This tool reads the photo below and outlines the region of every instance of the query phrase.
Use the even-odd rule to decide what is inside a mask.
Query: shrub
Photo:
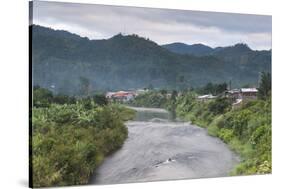
[[[130,111],[122,107],[115,105],[97,106],[92,101],[80,99],[76,104],[66,104],[62,105],[56,104],[50,104],[46,107],[33,107],[32,112],[32,159],[33,187],[39,187],[58,186],[80,184],[86,184],[90,176],[106,155],[110,154],[121,146],[127,137],[128,132],[123,121],[129,118],[125,113],[130,112],[131,118],[135,111]]]

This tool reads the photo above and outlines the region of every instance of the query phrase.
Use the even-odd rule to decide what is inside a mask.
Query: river
[[[238,156],[228,149],[228,147],[219,139],[208,135],[205,129],[198,127],[187,122],[183,122],[172,120],[170,113],[163,109],[149,108],[133,108],[138,112],[135,119],[126,123],[129,131],[128,138],[121,149],[105,159],[101,166],[97,169],[90,181],[91,184],[111,184],[137,182],[184,179],[214,177],[228,176],[229,173],[239,161]]]

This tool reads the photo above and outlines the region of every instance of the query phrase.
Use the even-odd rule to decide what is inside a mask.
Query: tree
[[[211,83],[207,83],[203,88],[199,89],[199,93],[205,94],[209,94],[218,95],[226,91],[227,89],[227,83],[214,84],[210,82]]]
[[[208,107],[209,111],[213,113],[215,115],[222,114],[228,109],[232,106],[231,105],[230,101],[226,98],[217,98],[216,100],[209,103]]]
[[[206,94],[210,93],[213,94],[214,92],[213,88],[214,90],[214,85],[210,82],[208,83],[200,90],[202,92],[200,93]]]
[[[222,93],[226,91],[227,89],[227,83],[223,82],[225,83],[223,83],[216,85],[215,94],[217,95]]]
[[[106,95],[98,94],[96,95],[94,95],[93,98],[94,102],[99,105],[102,106],[108,105],[107,104],[108,102],[106,97],[104,96]]]
[[[47,89],[43,88],[38,87],[40,86],[35,86],[33,89],[33,96],[32,94],[33,100],[33,105],[36,107],[48,107],[51,102],[53,98],[53,95],[51,91]]]
[[[80,82],[80,94],[86,96],[88,96],[90,92],[90,83],[89,79],[84,77],[81,77],[79,78]]]
[[[266,74],[266,72],[262,72],[261,74],[261,78],[259,84],[258,92],[258,96],[259,98],[264,100],[271,96],[271,74],[267,72]]]
[[[162,89],[161,91],[160,89],[160,93],[164,96],[168,95],[167,94],[167,90]]]

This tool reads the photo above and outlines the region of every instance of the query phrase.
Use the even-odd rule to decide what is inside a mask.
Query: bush
[[[217,98],[216,100],[209,103],[208,107],[209,111],[213,113],[215,115],[222,114],[224,113],[231,108],[231,104],[229,100],[226,98]]]
[[[100,106],[104,106],[108,104],[107,97],[106,99],[105,95],[99,94],[98,95],[94,95],[93,98],[94,102],[98,105]]]
[[[208,133],[213,136],[216,136],[220,138],[229,145],[231,149],[238,153],[241,157],[241,163],[233,170],[232,174],[236,175],[247,174],[262,174],[271,172],[271,161],[272,163],[271,146],[271,98],[267,98],[267,100],[256,100],[245,103],[241,108],[232,111],[230,102],[224,98],[219,98],[208,103],[201,103],[197,101],[189,95],[185,95],[185,96],[178,98],[176,103],[177,105],[176,109],[177,115],[184,119],[203,127],[207,127]]]
[[[37,86],[38,87],[34,87],[32,96],[33,100],[33,106],[38,107],[48,107],[51,102],[52,102],[53,96],[52,92],[46,89],[42,88],[41,88]]]
[[[218,137],[222,139],[224,142],[229,143],[232,139],[234,137],[233,130],[227,129],[221,128],[223,129],[220,129],[218,133]]]
[[[127,128],[124,124],[124,120],[133,117],[134,111],[130,111],[117,105],[98,106],[89,99],[82,99],[74,104],[66,104],[62,105],[56,104],[50,104],[44,107],[33,107],[32,112],[32,139],[31,137],[32,159],[33,187],[39,187],[60,186],[80,184],[87,184],[90,176],[106,155],[110,154],[121,146],[126,138],[128,133]],[[126,116],[129,111],[130,115]]]

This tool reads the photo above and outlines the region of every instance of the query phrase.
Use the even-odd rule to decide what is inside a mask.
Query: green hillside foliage
[[[237,175],[246,175],[271,173],[272,154],[271,147],[271,136],[272,132],[271,125],[271,75],[267,73],[262,73],[259,85],[258,99],[249,101],[244,101],[241,107],[233,108],[232,105],[232,100],[225,97],[223,95],[211,100],[202,101],[197,99],[198,95],[198,92],[205,92],[213,94],[220,90],[219,94],[226,89],[225,83],[219,84],[208,84],[204,87],[190,91],[182,92],[178,95],[176,91],[172,92],[170,97],[167,97],[167,92],[156,91],[154,90],[139,96],[132,103],[132,105],[161,108],[165,108],[170,111],[173,117],[178,117],[185,121],[189,121],[192,123],[207,129],[209,134],[219,138],[229,145],[231,149],[241,156],[241,161],[230,174]]]
[[[229,144],[230,148],[237,152],[241,157],[241,163],[233,170],[232,174],[237,175],[260,174],[271,173],[271,100],[257,100],[246,103],[239,109],[232,109],[227,99],[220,98],[209,102],[199,102],[195,100],[195,95],[187,94],[178,98],[176,112],[178,116],[185,120],[206,128],[211,136],[212,135],[221,138],[225,143]]]
[[[217,95],[221,94],[227,90],[227,83],[214,84],[210,82],[208,83],[204,86],[196,90],[197,93],[200,94],[210,94]]]
[[[167,94],[156,91],[151,91],[143,94],[138,95],[133,101],[129,102],[130,105],[138,107],[147,107],[160,108],[164,108],[167,106],[168,100]]]
[[[187,88],[203,86],[210,82],[219,83],[231,80],[233,87],[238,87],[248,84],[255,85],[259,76],[259,72],[265,71],[271,73],[271,51],[254,51],[250,49],[244,44],[240,44],[230,47],[220,48],[211,54],[200,56],[189,55],[172,52],[150,40],[136,35],[125,35],[119,34],[104,40],[90,40],[68,32],[32,25],[30,29],[32,33],[32,68],[34,85],[39,85],[45,88],[51,89],[56,93],[72,95],[90,95],[98,91],[122,90],[131,89],[143,88],[151,85],[157,88],[172,90],[179,90]],[[189,48],[197,48],[195,45]]]
[[[271,75],[270,73],[262,72],[261,75],[261,79],[260,84],[258,90],[258,97],[261,99],[266,99],[271,98],[271,90],[272,88]]]
[[[110,154],[122,146],[123,142],[127,137],[128,131],[123,122],[133,118],[135,112],[122,106],[115,104],[104,104],[100,105],[90,98],[77,100],[74,103],[67,100],[71,97],[65,97],[64,103],[55,103],[56,96],[46,89],[38,88],[34,90],[34,106],[32,110],[31,144],[32,152],[31,161],[32,167],[33,183],[33,187],[41,187],[60,186],[82,184],[87,184],[90,176],[98,165],[103,161],[104,157]],[[100,97],[97,99],[102,102]]]
[[[171,43],[173,44],[169,44],[163,45],[161,46],[175,53],[182,54],[186,54],[199,56],[203,56],[212,54],[212,53],[216,50],[208,46],[201,44],[197,44],[189,45],[182,43]]]

